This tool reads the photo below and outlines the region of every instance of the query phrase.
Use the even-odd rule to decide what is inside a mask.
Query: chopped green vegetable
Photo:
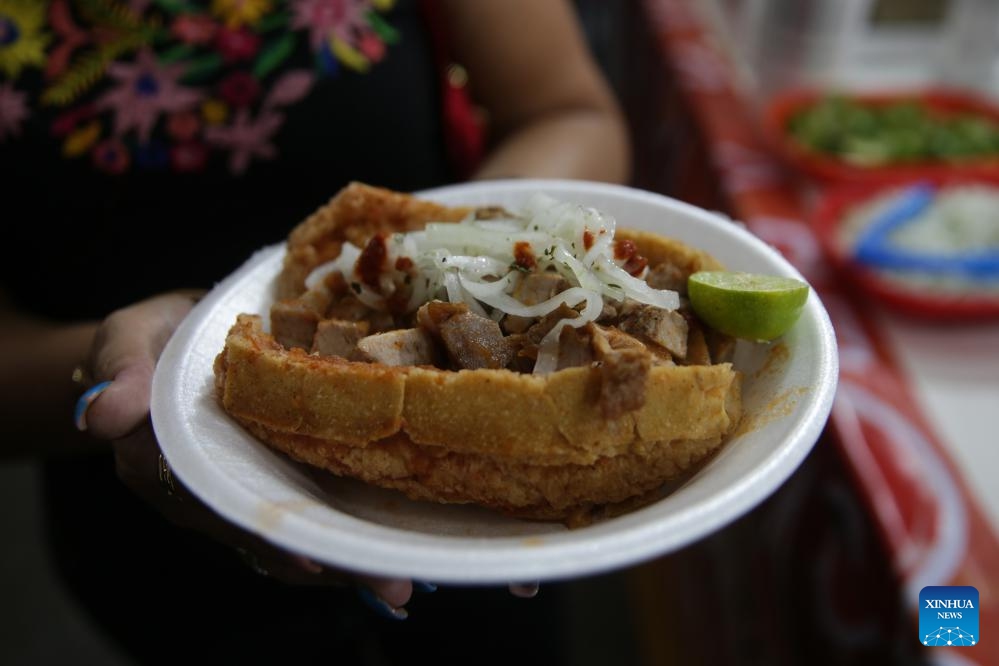
[[[989,157],[999,158],[999,125],[982,116],[965,113],[938,113],[917,100],[900,101],[884,104],[873,104],[841,96],[830,96],[790,116],[786,128],[792,138],[814,152],[836,157],[858,166],[884,166],[892,164],[932,161],[952,162]]]

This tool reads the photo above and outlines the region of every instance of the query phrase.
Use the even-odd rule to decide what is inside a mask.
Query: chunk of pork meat
[[[556,370],[561,370],[566,368],[588,366],[596,360],[596,353],[593,347],[591,334],[586,330],[582,330],[565,325],[559,335]]]
[[[643,343],[635,338],[614,328],[606,328],[589,323],[587,329],[592,338],[592,344],[600,367],[600,381],[598,395],[598,404],[602,414],[609,419],[617,418],[630,411],[639,409],[645,404],[647,379],[655,358]]]
[[[441,341],[452,365],[459,369],[502,368],[508,366],[513,359],[516,348],[514,341],[504,336],[498,324],[493,320],[470,312],[466,304],[432,301],[420,307],[417,313],[417,321],[419,326]]]
[[[430,334],[421,329],[400,329],[367,336],[358,341],[354,359],[381,363],[393,366],[405,366],[436,365],[438,361],[437,351]]]
[[[683,360],[686,365],[707,365],[711,364],[711,353],[706,336],[704,331],[696,319],[691,321],[687,345],[688,352]]]
[[[579,313],[563,303],[559,305],[557,309],[538,319],[530,326],[526,332],[526,336],[529,341],[535,344],[539,344],[548,333],[563,319],[574,319],[579,317]]]
[[[395,328],[395,320],[390,313],[372,309],[363,303],[351,294],[347,294],[331,304],[327,310],[326,317],[349,321],[364,321],[368,323],[372,332],[380,332],[389,331]]]
[[[600,361],[600,381],[598,397],[599,407],[604,418],[615,419],[630,411],[638,410],[645,404],[647,380],[652,363],[652,357],[645,349],[627,348],[612,351],[603,356]]]
[[[668,263],[663,263],[655,265],[648,271],[645,280],[648,285],[656,289],[660,289],[676,291],[681,295],[686,295],[687,291],[687,285],[688,273],[678,266]]]
[[[514,345],[503,334],[496,322],[488,318],[469,312],[464,312],[451,317],[439,325],[440,334],[449,358],[455,366],[461,369],[504,368],[512,361],[515,352]]]
[[[569,282],[556,273],[548,271],[536,271],[528,274],[522,279],[512,292],[511,296],[525,305],[529,306],[544,302],[570,287]],[[536,322],[537,317],[526,317],[514,315],[506,315],[501,323],[505,332],[509,334],[524,333]]]
[[[307,350],[311,349],[319,321],[321,320],[331,300],[331,294],[322,288],[305,293],[300,299],[278,301],[270,308],[271,330],[276,340],[287,349],[297,347]]]
[[[621,330],[658,345],[669,351],[674,356],[681,359],[687,357],[688,345],[688,321],[680,312],[647,305],[643,305],[632,309],[621,320],[619,324]]]
[[[736,344],[736,340],[732,337],[710,328],[704,331],[706,340],[709,350],[709,358],[711,363],[724,363],[733,361]]]
[[[330,319],[319,322],[312,345],[312,352],[324,356],[338,356],[346,358],[353,356],[359,341],[368,334],[369,326],[368,322],[358,322]]]
[[[514,289],[511,295],[526,306],[535,305],[548,300],[570,287],[569,282],[560,275],[550,271],[534,271],[523,277]]]
[[[464,303],[453,303],[437,300],[433,300],[419,307],[416,317],[417,325],[437,337],[440,337],[440,325],[455,315],[468,313],[468,306]]]

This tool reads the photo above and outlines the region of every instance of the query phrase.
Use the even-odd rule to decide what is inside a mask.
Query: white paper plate
[[[837,378],[837,357],[833,330],[817,295],[812,293],[795,328],[774,345],[738,344],[735,365],[745,372],[744,403],[748,421],[712,460],[662,500],[626,515],[570,531],[560,525],[515,520],[475,507],[413,502],[402,495],[307,469],[266,448],[227,417],[215,400],[212,365],[238,312],[267,313],[282,259],[283,246],[262,249],[203,299],[171,339],[159,362],[153,382],[152,414],[155,431],[170,465],[188,487],[223,516],[278,545],[334,566],[375,574],[445,583],[501,584],[513,581],[544,581],[598,573],[646,560],[679,548],[722,527],[756,506],[792,474],[817,440],[830,412]],[[657,231],[709,251],[731,269],[801,277],[777,252],[733,222],[668,198],[620,186],[576,181],[516,180],[452,186],[420,193],[443,203],[475,205],[496,204],[514,208],[532,192],[543,191],[557,198],[597,207],[615,216],[620,226]]]

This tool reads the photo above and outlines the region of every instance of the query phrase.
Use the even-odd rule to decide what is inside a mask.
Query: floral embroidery
[[[320,79],[341,76],[347,70],[364,73],[386,57],[387,48],[400,38],[383,14],[393,7],[393,0],[0,0],[0,144],[18,137],[33,108],[55,110],[50,133],[62,142],[62,154],[71,160],[86,157],[97,168],[113,175],[133,169],[193,172],[204,170],[216,155],[225,157],[229,170],[241,175],[256,161],[274,159],[286,115],[282,110],[307,98]],[[35,97],[17,89],[19,75],[27,68],[42,70],[46,87]]]
[[[391,27],[380,20],[372,11],[369,3],[359,3],[342,0],[294,0],[292,26],[296,29],[308,29],[310,33],[309,41],[313,51],[320,55],[322,66],[328,71],[335,71],[338,61],[357,71],[366,72],[371,63],[381,60],[384,55],[384,44],[393,42],[397,37]]]
[[[119,84],[96,101],[97,110],[112,109],[115,113],[115,133],[120,136],[131,130],[136,130],[142,143],[146,143],[149,139],[154,125],[162,113],[189,109],[199,101],[202,95],[197,91],[180,86],[178,82],[185,69],[184,65],[160,65],[151,51],[144,50],[138,54],[135,64],[113,63],[107,73]]]
[[[205,133],[208,143],[228,148],[232,151],[229,165],[231,171],[237,174],[243,173],[249,165],[251,159],[255,157],[259,159],[272,159],[276,154],[276,150],[270,142],[271,137],[284,122],[283,115],[274,112],[266,113],[255,119],[251,119],[248,111],[244,109],[238,112],[232,126],[208,128]]]
[[[0,0],[0,68],[10,80],[16,80],[25,67],[41,67],[45,61],[44,50],[50,37],[42,31],[44,21],[45,5],[37,0]]]

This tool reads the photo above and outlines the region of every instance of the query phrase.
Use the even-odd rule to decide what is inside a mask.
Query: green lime
[[[716,271],[700,271],[691,275],[688,280],[688,294],[692,308],[704,323],[718,331],[735,337],[757,341],[770,341],[786,333],[798,319],[809,294],[809,286],[804,282],[786,277],[738,272]]]

